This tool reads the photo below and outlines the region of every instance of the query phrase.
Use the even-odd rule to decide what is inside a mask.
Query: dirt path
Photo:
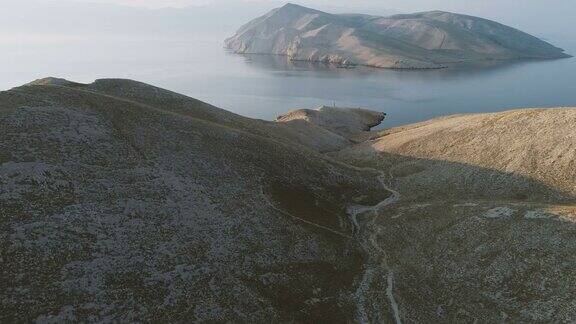
[[[378,230],[374,230],[366,237],[359,239],[364,241],[362,244],[366,249],[369,254],[369,260],[361,281],[356,292],[356,296],[358,311],[357,317],[359,322],[364,323],[370,322],[369,316],[367,309],[366,297],[374,283],[375,274],[381,271],[386,273],[385,283],[387,283],[386,296],[394,317],[395,323],[401,324],[400,309],[394,295],[394,273],[388,261],[388,257],[386,251],[380,247],[377,241]],[[357,219],[358,215],[366,213],[372,213],[373,217],[365,228],[370,229],[374,229],[379,215],[382,208],[394,204],[400,200],[401,194],[397,191],[391,188],[387,181],[387,175],[382,171],[371,168],[363,168],[353,167],[355,170],[374,172],[380,173],[378,177],[384,189],[392,193],[389,197],[373,206],[351,206],[348,210],[349,216],[357,234],[361,234],[361,228]],[[392,182],[393,177],[391,171],[388,177]],[[379,311],[377,310],[378,317],[381,317]]]
[[[382,209],[390,205],[397,203],[402,195],[388,184],[388,180],[391,182],[393,178],[392,172],[387,175],[383,171],[367,167],[358,167],[351,165],[347,165],[351,168],[363,172],[372,172],[378,174],[378,179],[384,189],[391,193],[391,195],[377,204],[372,206],[350,206],[347,210],[350,220],[353,226],[354,237],[345,234],[332,229],[306,220],[292,214],[286,212],[278,208],[266,198],[266,195],[262,191],[262,195],[269,206],[280,213],[296,220],[348,239],[358,239],[369,255],[369,259],[361,281],[356,291],[355,295],[357,306],[357,318],[360,323],[370,323],[370,318],[367,306],[374,306],[375,301],[371,304],[367,303],[367,297],[371,289],[375,284],[375,277],[379,275],[383,281],[387,283],[385,294],[393,314],[392,314],[396,324],[401,324],[400,309],[394,295],[394,274],[392,268],[389,264],[386,251],[380,247],[377,241],[377,237],[379,233],[375,225]],[[358,216],[369,212],[373,215],[371,219],[365,227],[372,232],[362,233],[362,228],[358,222]],[[381,318],[381,307],[370,307],[375,310],[376,318]],[[364,237],[363,234],[369,234]]]

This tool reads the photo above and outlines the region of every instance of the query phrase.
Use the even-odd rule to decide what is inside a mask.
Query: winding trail
[[[394,295],[394,274],[392,269],[388,262],[389,258],[385,250],[381,248],[377,241],[377,236],[379,232],[377,230],[372,232],[365,238],[364,245],[370,256],[366,269],[356,292],[356,296],[358,311],[357,317],[359,322],[364,323],[370,322],[369,315],[367,312],[366,297],[374,280],[374,276],[379,270],[383,270],[387,272],[385,281],[387,282],[386,295],[396,324],[401,324],[400,309]],[[387,175],[382,171],[373,168],[365,167],[361,168],[359,167],[351,166],[355,170],[362,171],[375,172],[379,174],[378,178],[384,189],[392,193],[389,197],[373,206],[352,206],[348,208],[348,213],[354,228],[355,233],[359,234],[361,230],[357,219],[358,215],[366,213],[372,213],[373,215],[367,227],[371,229],[375,228],[375,224],[380,214],[380,210],[385,207],[396,203],[400,200],[401,194],[392,188],[386,181]],[[390,171],[388,177],[392,182],[393,176],[392,171]]]
[[[382,271],[386,272],[384,281],[387,283],[386,295],[396,324],[401,324],[400,308],[394,296],[394,273],[388,261],[388,256],[385,250],[381,248],[377,241],[379,231],[375,230],[365,237],[360,236],[362,229],[357,219],[359,215],[372,212],[373,216],[366,227],[373,230],[382,208],[396,203],[400,200],[401,194],[392,188],[387,182],[387,178],[393,181],[393,175],[391,170],[387,176],[385,172],[380,170],[368,167],[358,167],[348,164],[346,165],[352,169],[363,172],[371,172],[379,174],[378,179],[384,189],[392,194],[377,204],[372,206],[363,206],[357,205],[348,207],[347,212],[353,227],[353,231],[354,237],[332,229],[328,227],[306,220],[285,211],[275,206],[262,191],[262,196],[268,206],[282,214],[298,221],[332,233],[347,239],[359,239],[369,255],[369,260],[361,281],[357,289],[355,294],[358,311],[357,312],[357,318],[360,323],[370,323],[370,318],[367,309],[366,298],[373,284],[375,275]],[[380,317],[380,312],[378,308],[376,316]]]
[[[396,301],[393,293],[394,285],[394,278],[393,271],[389,270],[387,278],[387,295],[390,301],[394,316],[395,321],[397,324],[401,324],[402,322],[400,316],[399,307]]]

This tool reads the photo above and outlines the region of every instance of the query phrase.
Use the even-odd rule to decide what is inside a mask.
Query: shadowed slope
[[[355,307],[352,293],[355,289],[355,279],[362,267],[363,253],[351,238],[352,228],[345,212],[347,204],[376,201],[387,195],[370,172],[360,172],[327,159],[302,145],[272,134],[279,124],[250,120],[186,97],[136,82],[123,80],[102,80],[90,85],[70,84],[45,80],[42,85],[30,85],[0,93],[0,258],[3,262],[0,284],[1,322],[45,320],[68,321],[261,321],[273,319],[287,321],[324,318],[351,318]]]

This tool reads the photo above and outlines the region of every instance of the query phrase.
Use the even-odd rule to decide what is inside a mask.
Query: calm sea
[[[251,117],[272,120],[278,115],[294,108],[311,108],[335,103],[339,106],[363,107],[386,112],[390,115],[383,127],[419,121],[441,115],[460,113],[500,111],[513,108],[536,107],[576,106],[576,59],[520,62],[463,67],[429,71],[398,71],[366,68],[342,69],[320,64],[291,63],[282,57],[256,55],[244,56],[227,53],[222,47],[222,37],[197,36],[170,38],[129,37],[49,35],[23,35],[15,37],[0,37],[0,58],[3,62],[0,77],[0,89],[4,90],[41,77],[54,76],[81,82],[90,82],[97,78],[131,78],[191,96],[228,110]],[[568,53],[576,54],[576,39],[549,39],[553,44],[566,49]]]

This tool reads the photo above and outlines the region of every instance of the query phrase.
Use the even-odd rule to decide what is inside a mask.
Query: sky
[[[203,28],[202,32],[217,31],[228,33],[250,20],[286,3],[281,0],[0,0],[0,38],[10,38],[16,32],[67,32],[100,31],[109,33],[118,30],[140,30],[148,32],[166,33],[166,29],[179,31]],[[384,15],[433,10],[440,10],[473,15],[493,20],[519,29],[545,39],[575,38],[573,23],[576,19],[576,0],[289,0],[290,2],[334,13],[364,13],[378,15]],[[168,12],[162,8],[175,8]]]
[[[527,12],[545,12],[551,10],[576,9],[576,5],[573,0],[555,0],[551,1],[543,0],[508,0],[504,1],[500,0],[293,0],[290,2],[311,6],[323,7],[364,8],[381,8],[394,9],[402,11],[436,10],[481,11],[494,11],[498,10],[511,13],[516,12],[520,13],[527,10]],[[283,2],[275,0],[67,0],[78,2],[106,3],[153,8],[195,6],[202,6],[225,2],[234,3],[257,3],[264,4],[269,3],[274,4]],[[47,0],[50,1],[61,1],[59,0]]]
[[[576,21],[576,0],[571,0],[290,0],[290,2],[332,12],[357,12],[379,14],[406,13],[431,10],[442,10],[479,16],[501,22],[505,24],[539,34],[561,33],[570,34],[573,29],[573,21]],[[284,4],[287,1],[271,0],[0,0],[0,16],[3,6],[20,5],[30,2],[53,3],[67,2],[81,4],[108,4],[155,9],[170,7],[179,8],[187,6],[209,8],[221,8],[224,12],[229,5],[232,9],[228,14],[242,8],[245,13],[256,14]]]

